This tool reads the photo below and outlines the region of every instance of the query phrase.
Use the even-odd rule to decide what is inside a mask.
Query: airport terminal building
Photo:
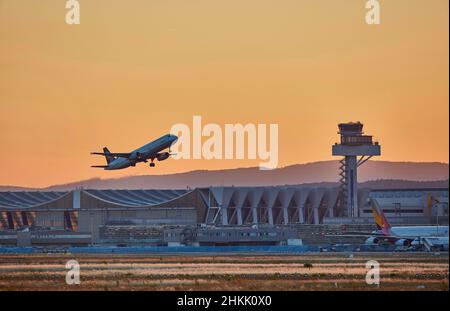
[[[49,191],[22,191],[0,192],[0,244],[44,245],[49,244],[81,244],[85,245],[102,243],[127,244],[131,241],[145,244],[168,245],[180,243],[223,244],[245,241],[249,243],[294,243],[299,240],[309,240],[305,236],[325,230],[339,230],[344,227],[352,230],[375,229],[369,203],[371,198],[376,198],[392,224],[448,224],[448,188],[426,189],[396,189],[380,190],[358,189],[358,218],[347,217],[340,201],[339,188],[312,188],[301,186],[275,186],[270,187],[216,187],[175,190],[109,190],[79,189],[61,192]]]

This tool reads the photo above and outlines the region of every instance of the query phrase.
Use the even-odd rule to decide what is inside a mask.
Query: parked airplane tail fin
[[[115,161],[115,157],[107,154],[110,154],[110,152],[107,147],[104,147],[103,149],[105,156],[107,164],[111,163],[114,159]]]
[[[427,197],[427,213],[430,215],[432,215],[433,210],[433,206],[437,203],[439,203],[439,200],[434,197],[435,196],[429,195]]]
[[[384,235],[390,235],[391,233],[390,232],[391,226],[385,216],[376,199],[371,200],[372,204],[371,209],[373,214],[376,225],[378,230],[382,231]]]

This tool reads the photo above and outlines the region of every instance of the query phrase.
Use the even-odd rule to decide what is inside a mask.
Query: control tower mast
[[[358,209],[357,188],[357,168],[368,160],[373,156],[381,155],[381,148],[378,142],[373,142],[371,135],[364,135],[363,128],[363,124],[359,122],[351,122],[349,123],[342,123],[338,124],[340,137],[340,143],[335,143],[332,147],[332,156],[345,156],[340,162],[340,182],[342,203],[345,207],[345,212],[347,217],[358,217],[359,215]],[[361,158],[357,159],[358,155]]]

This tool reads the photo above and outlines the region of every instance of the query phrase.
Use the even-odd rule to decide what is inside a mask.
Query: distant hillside
[[[262,171],[257,168],[245,168],[209,171],[205,170],[200,170],[183,173],[164,175],[145,175],[119,178],[115,179],[102,179],[96,178],[67,184],[55,185],[45,189],[49,190],[66,190],[78,187],[102,189],[127,189],[150,188],[155,189],[218,186],[257,186],[311,184],[311,186],[329,186],[336,185],[338,181],[338,171],[339,165],[338,161],[324,161],[311,163],[294,165],[269,171]],[[368,161],[359,170],[359,181],[370,188],[413,188],[448,187],[449,169],[448,163],[422,163],[402,162]],[[0,190],[19,190],[24,189],[11,186],[0,186]]]
[[[0,186],[0,191],[23,191],[36,190],[33,188],[21,187],[13,186]]]

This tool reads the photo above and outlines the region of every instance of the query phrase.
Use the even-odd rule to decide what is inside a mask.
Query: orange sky
[[[192,123],[192,115],[201,115],[205,123],[279,123],[279,165],[284,165],[332,159],[330,145],[337,140],[337,122],[362,120],[366,125],[366,132],[374,135],[382,145],[381,160],[404,161],[433,161],[448,162],[449,99],[448,0],[407,0],[381,1],[381,26],[367,26],[364,21],[364,0],[101,0],[90,1],[81,0],[81,25],[66,26],[64,0],[0,0],[0,185],[44,186],[95,177],[116,177],[128,175],[173,173],[191,170],[257,166],[259,161],[167,160],[150,169],[146,164],[116,172],[91,169],[90,165],[103,164],[104,159],[88,155],[106,145],[114,152],[127,152],[167,132],[174,123]]]

